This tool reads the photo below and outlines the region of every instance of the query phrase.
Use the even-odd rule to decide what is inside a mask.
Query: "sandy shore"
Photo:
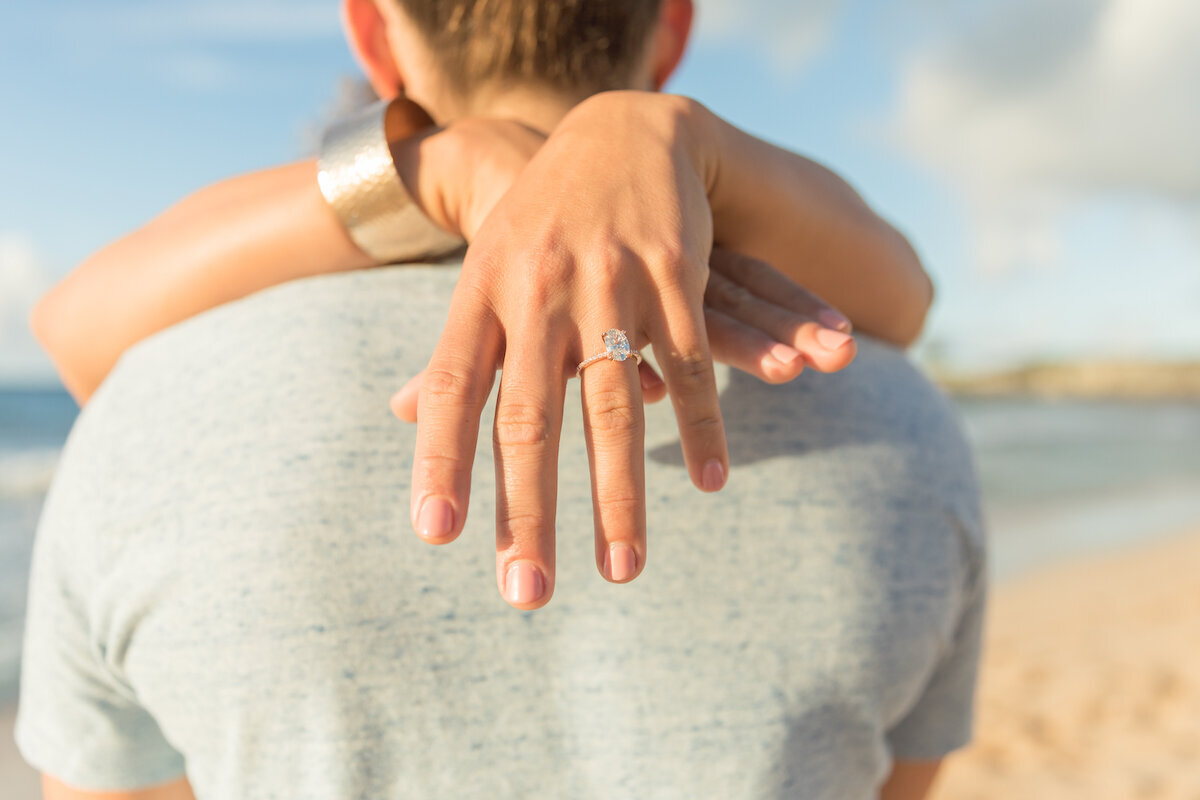
[[[1057,567],[1002,585],[994,594],[980,695],[979,723],[975,746],[951,759],[933,796],[940,800],[1200,800],[1200,531],[1138,549]],[[11,739],[13,712],[0,712],[0,792],[6,800],[33,800],[38,797],[36,777],[21,763]]]
[[[1002,585],[994,594],[981,687],[976,744],[950,761],[934,796],[938,800],[1064,800],[1200,800],[1200,531],[1138,549],[1055,568]]]

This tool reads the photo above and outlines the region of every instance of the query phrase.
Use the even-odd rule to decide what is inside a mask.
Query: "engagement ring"
[[[602,335],[605,351],[592,356],[581,362],[577,368],[577,378],[581,375],[583,368],[603,359],[621,362],[633,357],[639,365],[642,361],[642,357],[639,351],[631,348],[627,335],[624,330],[610,329]]]

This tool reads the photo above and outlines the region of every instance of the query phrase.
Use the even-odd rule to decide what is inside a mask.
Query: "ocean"
[[[992,540],[992,573],[1001,581],[1043,564],[1170,534],[1200,522],[1200,404],[1003,399],[957,401],[965,427],[975,446]],[[11,701],[15,691],[31,548],[38,515],[62,446],[78,410],[64,391],[0,389],[0,707]]]

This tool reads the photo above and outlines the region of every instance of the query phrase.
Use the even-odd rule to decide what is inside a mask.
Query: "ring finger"
[[[624,359],[601,358],[584,367],[580,374],[584,429],[591,467],[596,557],[597,566],[606,579],[618,583],[631,581],[644,568],[646,552],[646,520],[644,458],[644,420],[642,390],[636,356],[627,352],[632,344],[624,330],[614,329],[595,337],[582,336],[584,343],[597,342],[597,352],[606,352]],[[608,319],[628,319],[627,315],[611,315]],[[594,355],[585,349],[584,356]]]

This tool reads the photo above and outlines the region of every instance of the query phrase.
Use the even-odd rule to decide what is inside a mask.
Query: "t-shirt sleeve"
[[[155,721],[138,703],[132,690],[103,662],[102,648],[94,646],[84,589],[73,579],[81,560],[89,558],[86,551],[54,540],[52,513],[46,513],[35,543],[22,663],[19,706],[15,737],[19,750],[31,766],[74,788],[96,791],[132,789],[168,782],[184,774],[184,760],[165,739]]]
[[[986,567],[981,563],[970,577],[964,589],[962,610],[954,637],[932,674],[916,705],[886,735],[895,760],[937,760],[969,743],[973,725],[975,692],[982,644],[987,590]]]

